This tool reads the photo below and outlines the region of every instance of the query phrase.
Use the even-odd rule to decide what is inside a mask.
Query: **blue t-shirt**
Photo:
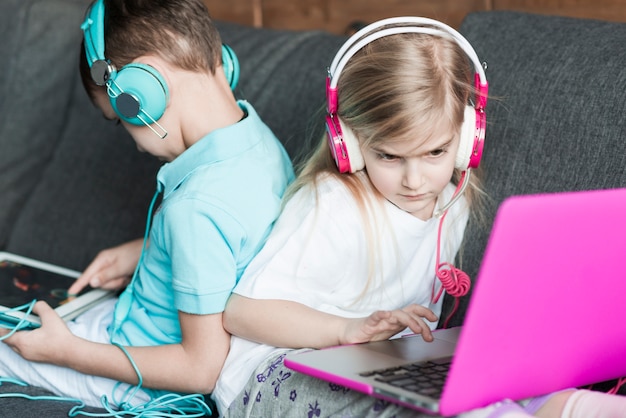
[[[148,242],[135,281],[124,293],[132,294],[127,303],[118,302],[115,313],[116,320],[123,319],[118,332],[112,336],[114,341],[128,345],[156,345],[178,343],[182,340],[178,311],[193,314],[212,314],[222,312],[230,293],[248,264],[262,247],[280,210],[284,191],[294,177],[291,161],[283,147],[272,132],[261,120],[250,104],[240,101],[239,105],[249,115],[238,123],[211,133],[196,143],[175,159],[161,168],[157,177],[158,188],[163,194],[163,199],[153,219]]]

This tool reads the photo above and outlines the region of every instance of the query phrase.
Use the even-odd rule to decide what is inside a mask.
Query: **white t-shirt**
[[[438,219],[421,220],[387,202],[368,217],[368,223],[375,235],[373,254],[368,247],[368,229],[364,225],[361,213],[351,194],[341,182],[331,177],[319,182],[317,204],[314,191],[309,188],[302,189],[288,202],[263,248],[250,264],[234,290],[237,294],[256,299],[281,299],[295,301],[324,312],[345,317],[365,317],[377,310],[393,310],[415,303],[430,308],[436,315],[440,314],[443,297],[436,303],[432,302],[436,255]],[[264,345],[233,336],[230,351],[213,394],[220,410],[225,410],[241,391],[256,368],[267,358],[284,349]],[[461,244],[468,217],[466,201],[462,198],[450,208],[443,226],[440,262],[452,262]],[[447,204],[455,190],[451,183],[444,191],[437,205]],[[362,293],[369,277],[370,283],[366,291]],[[435,284],[436,293],[441,284],[438,280]]]

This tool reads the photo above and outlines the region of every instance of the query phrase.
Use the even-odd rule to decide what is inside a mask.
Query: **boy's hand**
[[[37,314],[41,319],[42,325],[38,328],[28,331],[19,331],[2,341],[25,359],[30,361],[50,363],[59,365],[63,365],[63,358],[71,351],[67,350],[73,345],[72,341],[76,338],[70,331],[66,324],[52,308],[45,301],[37,301],[33,309],[33,313]],[[7,334],[9,330],[1,329],[1,334]]]
[[[424,340],[429,342],[434,340],[430,328],[423,318],[433,322],[438,320],[437,316],[429,309],[417,304],[412,304],[400,310],[386,311],[376,311],[366,318],[362,318],[349,320],[342,343],[349,344],[385,340],[402,331],[408,327],[416,334],[421,334]]]
[[[101,251],[81,275],[68,290],[68,295],[77,294],[81,291],[88,285],[94,288],[99,288],[115,290],[125,287],[129,282],[131,278],[139,260],[143,243],[143,239],[138,239],[118,246]]]

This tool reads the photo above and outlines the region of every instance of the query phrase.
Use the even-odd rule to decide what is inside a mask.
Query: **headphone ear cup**
[[[234,90],[238,84],[240,69],[238,58],[232,48],[225,44],[222,44],[222,63],[226,78],[230,86],[231,90]]]
[[[357,171],[362,170],[365,166],[364,159],[360,149],[360,145],[358,140],[356,136],[352,130],[344,124],[342,120],[338,118],[343,138],[349,158],[350,164],[350,172],[353,173]]]
[[[475,166],[472,166],[472,154],[476,146],[476,109],[471,106],[466,106],[464,113],[464,120],[461,128],[459,146],[456,157],[455,164],[455,168],[462,170],[465,170],[469,168],[474,168],[478,166],[478,162],[475,163]]]
[[[109,83],[109,88],[116,95],[110,97],[111,104],[117,115],[124,121],[134,125],[148,125],[159,120],[165,111],[169,98],[169,92],[166,82],[156,69],[148,65],[137,63],[132,63],[123,67]]]
[[[336,117],[330,114],[326,114],[326,125],[327,141],[331,155],[339,172],[344,173],[350,171],[350,161],[345,146],[342,141],[341,128],[338,124]]]
[[[332,156],[340,173],[353,173],[364,168],[364,161],[360,150],[360,146],[356,137],[351,129],[344,125],[340,118],[335,115],[326,114],[326,127],[328,143]]]

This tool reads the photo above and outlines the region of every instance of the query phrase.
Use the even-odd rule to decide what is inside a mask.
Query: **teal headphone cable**
[[[84,411],[85,405],[81,399],[63,397],[52,395],[29,395],[25,393],[13,392],[15,393],[0,393],[0,399],[7,398],[19,398],[34,401],[50,401],[74,403],[76,404],[68,413],[68,417],[76,417],[81,416],[99,418],[106,418],[110,417],[121,418],[176,418],[187,417],[191,418],[212,417],[212,410],[204,401],[200,395],[191,395],[187,396],[173,395],[166,395],[155,399],[145,404],[116,410],[109,405],[105,394],[102,398],[102,407],[108,412],[92,412]],[[5,383],[26,387],[29,384],[10,378],[0,377],[0,386]],[[182,397],[189,402],[191,406],[178,406],[173,403],[180,402]]]
[[[85,405],[81,399],[50,395],[40,395],[36,396],[18,392],[0,393],[0,398],[20,398],[35,401],[57,401],[77,403],[68,413],[68,417],[86,416],[91,417],[116,417],[123,418],[127,417],[164,418],[187,417],[191,418],[198,417],[212,417],[213,411],[202,394],[190,394],[184,395],[172,393],[161,396],[142,404],[132,405],[131,401],[143,386],[143,378],[138,367],[125,347],[115,342],[111,342],[114,346],[118,347],[126,356],[138,377],[138,384],[127,388],[119,401],[115,399],[116,389],[123,383],[117,382],[112,392],[113,404],[118,404],[117,408],[112,407],[106,394],[101,397],[101,404],[107,413],[95,413],[84,411]],[[0,387],[4,382],[20,386],[27,387],[27,383],[16,379],[5,377],[0,377]],[[11,332],[0,338],[0,341],[12,335],[23,327],[24,322],[31,323],[23,318],[20,322],[12,328]],[[26,310],[26,316],[32,311],[35,301],[13,309],[14,310]]]
[[[58,401],[76,403],[68,413],[68,417],[82,416],[103,418],[110,417],[156,418],[205,417],[210,417],[214,415],[214,411],[202,394],[185,394],[170,393],[154,398],[143,404],[132,405],[131,401],[143,386],[143,378],[137,365],[125,347],[113,340],[115,333],[130,311],[132,294],[132,287],[142,262],[148,238],[153,210],[161,189],[160,184],[153,197],[149,207],[142,249],[139,260],[130,283],[120,297],[127,295],[122,318],[114,318],[111,334],[111,344],[119,348],[126,356],[133,368],[138,378],[138,384],[129,386],[118,401],[115,396],[116,390],[123,383],[117,382],[111,395],[113,404],[119,407],[113,407],[107,395],[101,395],[101,406],[108,412],[98,413],[84,411],[85,403],[79,399],[52,395],[48,396],[35,396],[22,393],[0,393],[0,398],[21,398],[34,401],[39,400]],[[10,333],[0,338],[0,342],[18,331],[31,326],[31,322],[26,319],[26,315],[30,314],[36,301],[34,300],[30,303],[11,309],[10,311],[25,311],[25,316],[14,326],[9,327],[0,323],[0,326],[11,329]],[[0,376],[0,386],[4,383],[9,383],[24,387],[29,386],[27,383],[14,379]]]
[[[139,259],[130,282],[124,291],[119,296],[114,312],[110,338],[112,343],[114,338],[130,311],[133,297],[133,286],[137,276],[144,257],[146,247],[149,236],[150,229],[154,207],[158,197],[161,192],[161,185],[158,184],[157,189],[151,200],[148,211],[142,247]]]
[[[132,301],[133,285],[136,279],[145,254],[155,204],[162,188],[159,183],[149,206],[141,253],[131,281],[125,290],[120,296],[120,300],[124,299],[120,304],[123,309],[120,317],[116,308],[114,313],[113,326],[111,332],[111,343],[123,352],[131,364],[138,378],[138,384],[127,388],[120,400],[113,399],[114,403],[128,412],[140,413],[132,416],[150,416],[142,413],[158,412],[158,417],[179,416],[196,417],[211,416],[212,410],[206,403],[202,394],[195,394],[183,395],[172,393],[155,398],[143,405],[133,407],[129,402],[143,386],[143,379],[138,367],[124,346],[114,341],[115,335],[130,312]],[[103,406],[108,407],[108,398],[104,395],[102,399]],[[122,384],[118,381],[111,396],[115,397],[116,389]]]
[[[0,337],[0,341],[10,337],[16,332],[20,330],[35,326],[36,325],[26,319],[31,313],[37,300],[32,300],[31,302],[9,309],[3,310],[2,313],[11,312],[17,312],[24,311],[23,315],[17,323],[13,325],[12,323],[11,325],[1,322],[0,323],[0,327],[12,330],[7,334]]]

